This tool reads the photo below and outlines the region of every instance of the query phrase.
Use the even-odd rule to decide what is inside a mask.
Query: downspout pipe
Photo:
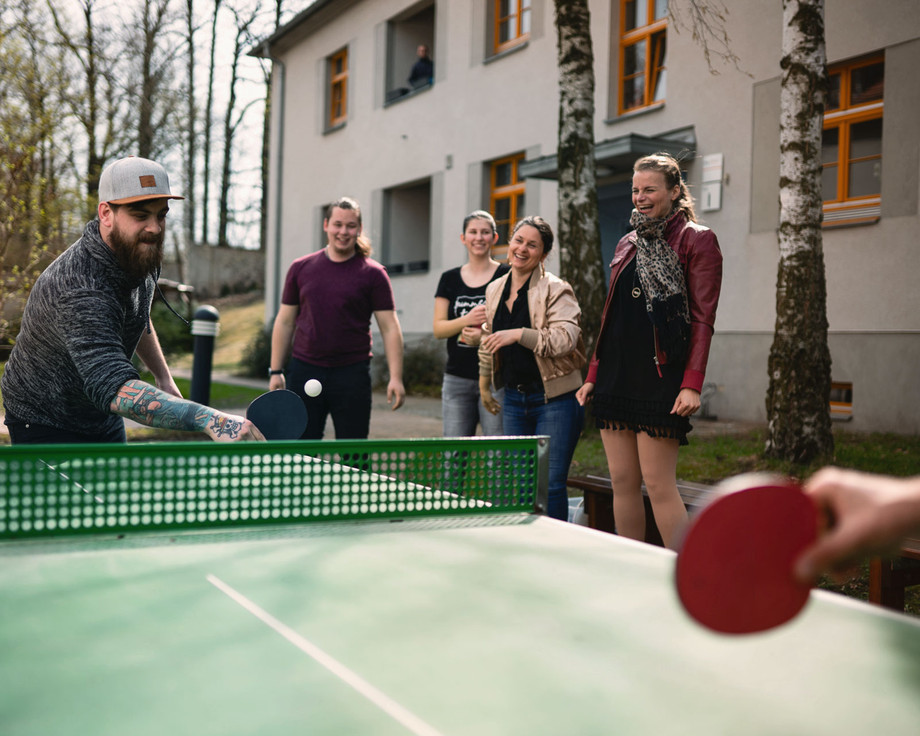
[[[275,204],[273,214],[275,229],[273,247],[274,267],[272,277],[273,292],[272,315],[275,315],[280,307],[282,284],[282,272],[281,265],[283,200],[282,193],[285,125],[286,69],[284,62],[279,58],[272,56],[269,42],[267,40],[261,46],[260,55],[273,63],[273,68],[278,70],[278,78],[272,98],[273,113],[277,119],[276,134],[277,138],[275,168]]]

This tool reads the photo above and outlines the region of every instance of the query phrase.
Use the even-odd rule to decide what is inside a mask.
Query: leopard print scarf
[[[686,356],[689,342],[690,322],[685,276],[677,255],[667,242],[663,234],[671,217],[650,218],[634,209],[629,222],[637,232],[637,254],[636,259],[639,281],[646,299],[646,308],[651,322],[658,332],[658,344],[671,361],[682,361]]]

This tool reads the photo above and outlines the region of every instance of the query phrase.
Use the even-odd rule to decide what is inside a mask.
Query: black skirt
[[[684,371],[684,363],[660,365],[660,373],[655,361],[654,333],[636,271],[636,261],[634,257],[619,276],[611,303],[612,312],[604,328],[598,353],[599,363],[593,402],[593,411],[597,428],[605,429],[627,429],[636,432],[644,432],[650,436],[678,439],[681,445],[688,444],[686,436],[692,429],[689,418],[670,413],[680,389]]]

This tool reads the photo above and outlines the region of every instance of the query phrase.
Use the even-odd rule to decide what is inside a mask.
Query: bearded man
[[[26,305],[19,334],[2,377],[2,395],[11,440],[14,444],[126,442],[124,417],[150,426],[203,432],[216,441],[264,439],[258,429],[243,417],[227,414],[183,399],[168,368],[150,317],[150,310],[160,272],[169,200],[184,199],[171,193],[165,168],[152,160],[132,156],[112,162],[100,175],[98,217],[86,225],[82,237],[61,254],[37,279]],[[157,385],[143,382],[131,359],[135,352],[152,374]]]

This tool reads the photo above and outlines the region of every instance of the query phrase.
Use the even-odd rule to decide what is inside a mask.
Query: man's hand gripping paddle
[[[801,610],[808,600],[810,589],[793,578],[794,564],[799,555],[816,540],[818,533],[818,511],[812,500],[793,482],[768,475],[752,473],[734,477],[717,486],[714,500],[692,519],[679,549],[676,567],[677,593],[686,611],[701,624],[718,632],[732,634],[760,632],[787,622]]]
[[[247,418],[258,427],[267,440],[291,440],[300,438],[307,426],[307,413],[303,402],[297,394],[287,389],[281,389],[265,393],[253,400],[246,411]]]

